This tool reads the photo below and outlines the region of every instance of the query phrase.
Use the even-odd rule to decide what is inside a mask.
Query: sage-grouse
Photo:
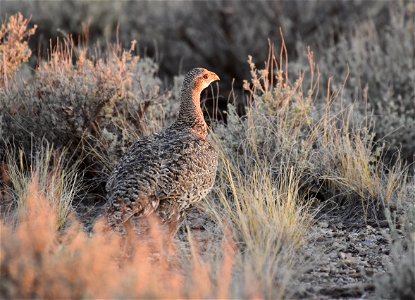
[[[214,73],[202,68],[195,68],[186,74],[181,90],[180,98],[180,108],[177,120],[169,127],[160,133],[151,135],[143,138],[134,143],[128,151],[121,159],[106,184],[107,193],[107,219],[110,227],[122,233],[126,233],[126,221],[130,222],[130,218],[137,215],[137,219],[144,219],[154,213],[159,219],[170,235],[174,236],[184,218],[186,209],[192,204],[204,198],[212,188],[216,174],[218,160],[217,153],[208,140],[207,124],[204,119],[200,105],[200,93],[214,81],[219,80],[218,76]]]

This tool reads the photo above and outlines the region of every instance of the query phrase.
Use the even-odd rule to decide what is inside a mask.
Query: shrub
[[[33,22],[39,24],[39,30],[44,38],[40,42],[46,49],[49,45],[49,39],[70,32],[80,36],[87,26],[90,40],[103,42],[114,39],[113,32],[119,27],[119,40],[125,45],[134,39],[138,40],[142,50],[157,60],[161,69],[161,74],[171,78],[174,74],[191,69],[195,66],[202,66],[214,69],[222,79],[221,86],[230,90],[232,79],[236,77],[235,88],[239,93],[241,80],[250,75],[244,63],[248,53],[254,57],[264,57],[267,52],[266,40],[277,36],[281,26],[286,36],[291,59],[296,56],[295,45],[298,39],[314,46],[337,39],[339,35],[349,31],[352,26],[372,17],[378,18],[377,25],[382,31],[386,12],[393,4],[383,1],[335,1],[330,2],[312,1],[303,2],[291,1],[280,2],[272,1],[241,2],[225,0],[156,2],[152,1],[128,1],[100,3],[68,0],[61,3],[38,1],[15,1],[3,2],[4,11],[10,13],[20,11],[33,16]]]
[[[27,62],[31,54],[31,50],[29,49],[27,39],[35,33],[37,27],[35,24],[32,28],[28,28],[29,20],[24,18],[22,14],[19,13],[10,17],[7,23],[2,23],[0,30],[0,88],[7,88],[9,79],[13,76],[23,63]]]
[[[344,103],[354,103],[357,99],[358,109],[355,113],[359,113],[364,116],[369,111],[373,113],[374,126],[372,128],[377,135],[377,139],[381,139],[385,141],[394,153],[397,149],[401,149],[401,156],[409,161],[413,161],[415,150],[415,111],[414,107],[415,91],[413,84],[415,80],[415,64],[414,31],[415,25],[413,16],[414,8],[413,2],[401,2],[386,10],[387,18],[383,25],[379,25],[376,20],[370,18],[353,26],[351,30],[339,36],[339,41],[330,45],[325,44],[317,49],[320,56],[318,60],[321,73],[324,81],[332,75],[337,82],[333,87],[336,91],[341,91]],[[344,77],[348,77],[345,89],[341,83]],[[299,64],[303,66],[305,62],[303,59]]]
[[[156,77],[157,65],[149,59],[141,58],[134,54],[135,41],[129,50],[124,50],[118,45],[111,46],[106,54],[92,56],[86,47],[76,47],[70,38],[63,42],[59,42],[51,51],[49,60],[40,64],[36,71],[33,79],[24,88],[16,85],[7,90],[0,90],[2,131],[4,143],[9,143],[28,151],[34,141],[44,138],[58,148],[66,147],[71,151],[76,151],[79,158],[87,155],[90,163],[98,163],[97,171],[106,171],[138,136],[150,133],[161,128],[173,112],[163,110],[171,98],[171,94],[161,90],[161,81]],[[109,158],[105,161],[96,160],[105,157]],[[88,147],[88,143],[95,146]]]

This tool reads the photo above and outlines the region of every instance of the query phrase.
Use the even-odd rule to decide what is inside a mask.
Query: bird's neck
[[[204,118],[201,108],[200,103],[200,99],[201,89],[196,88],[184,87],[181,91],[181,100],[179,114],[177,119],[174,125],[183,128],[189,128],[197,134],[206,137],[207,133],[207,125]]]

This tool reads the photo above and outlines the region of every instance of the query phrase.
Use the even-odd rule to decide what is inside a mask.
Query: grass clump
[[[22,149],[14,150],[8,149],[6,155],[6,162],[2,165],[4,191],[3,196],[5,200],[2,204],[2,214],[7,223],[14,224],[16,223],[20,215],[25,214],[28,208],[28,204],[26,200],[30,197],[30,184],[36,176],[37,186],[54,210],[56,219],[56,228],[61,229],[65,224],[69,215],[73,212],[72,204],[74,200],[81,188],[82,175],[79,172],[79,162],[71,163],[67,158],[68,154],[64,151],[59,152],[55,150],[49,144],[45,143],[27,157]]]
[[[207,211],[213,214],[213,218],[220,226],[232,235],[239,250],[235,258],[234,267],[238,284],[235,296],[245,298],[261,296],[270,299],[278,299],[292,296],[295,289],[291,284],[296,277],[302,273],[301,263],[304,263],[300,254],[300,250],[306,241],[306,233],[311,222],[311,218],[308,212],[307,205],[301,202],[302,198],[299,192],[299,179],[296,172],[292,170],[276,178],[272,175],[269,167],[261,164],[247,171],[242,172],[232,159],[222,155],[222,169],[219,174],[218,183],[213,193],[214,199],[207,203]],[[248,289],[243,289],[244,282],[249,284]]]

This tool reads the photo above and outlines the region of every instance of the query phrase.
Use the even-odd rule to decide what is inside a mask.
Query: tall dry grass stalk
[[[20,215],[26,213],[28,203],[26,201],[30,195],[30,191],[29,187],[35,175],[39,188],[56,212],[56,225],[58,229],[63,227],[69,215],[73,209],[72,204],[75,197],[81,188],[82,175],[79,171],[79,167],[80,161],[70,162],[68,159],[68,154],[64,150],[60,152],[56,151],[50,144],[46,143],[36,150],[33,150],[28,158],[21,149],[14,149],[10,148],[6,150],[5,179],[5,184],[9,185],[8,194],[10,200],[3,209],[8,212],[5,216],[10,217],[15,220]],[[15,223],[11,219],[10,223]]]

